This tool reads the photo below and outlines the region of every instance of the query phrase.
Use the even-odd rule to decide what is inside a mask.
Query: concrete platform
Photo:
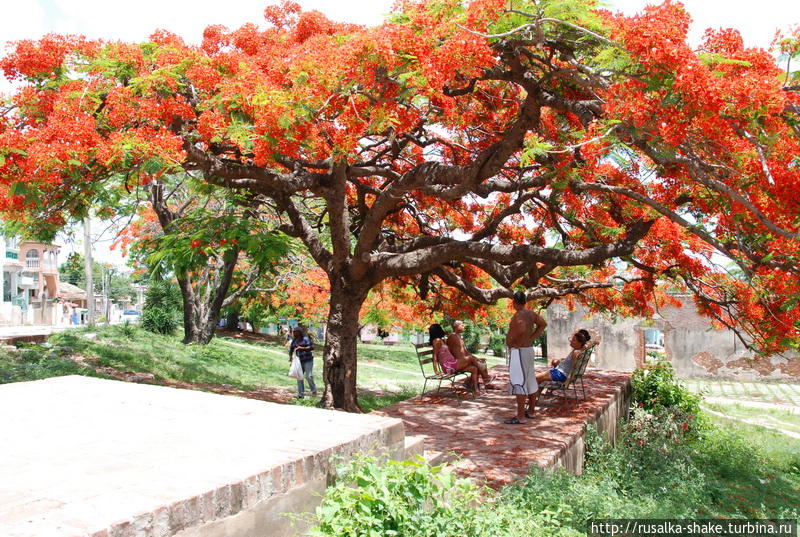
[[[405,435],[401,420],[373,415],[356,415],[297,406],[282,405],[209,393],[72,376],[0,386],[0,534],[4,537],[123,537],[132,536],[229,537],[291,535],[304,527],[293,527],[284,513],[313,509],[332,474],[331,458],[374,449],[399,459],[405,456]],[[422,449],[417,439],[413,449]]]
[[[444,387],[441,394],[430,392],[382,409],[380,414],[403,419],[407,434],[423,439],[427,459],[436,463],[448,461],[454,464],[456,473],[495,488],[499,488],[525,476],[533,465],[546,469],[562,466],[574,473],[580,473],[583,467],[585,426],[591,423],[612,439],[616,438],[618,419],[626,414],[630,401],[630,373],[604,370],[588,369],[584,377],[586,399],[577,404],[535,410],[537,414],[524,425],[505,425],[503,420],[516,414],[514,398],[508,394],[508,376],[506,366],[495,366],[491,371],[499,376],[495,382],[498,388],[472,399],[466,398],[461,402]]]

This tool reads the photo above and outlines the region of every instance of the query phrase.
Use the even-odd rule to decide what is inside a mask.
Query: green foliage
[[[178,312],[182,311],[182,296],[178,287],[173,281],[159,280],[152,280],[146,292],[144,309],[156,307],[168,311]]]
[[[372,537],[397,536],[437,537],[450,535],[493,536],[501,533],[496,518],[489,518],[486,511],[476,507],[481,490],[467,480],[459,479],[441,467],[432,467],[420,461],[388,462],[383,463],[371,458],[363,457],[356,459],[345,468],[337,484],[329,488],[321,505],[317,508],[316,517],[319,524],[310,534],[318,536],[355,537],[368,536]]]
[[[504,356],[506,349],[506,338],[505,334],[498,332],[493,332],[490,336],[489,344],[489,348],[494,356]]]
[[[107,289],[110,299],[117,299],[130,297],[134,295],[131,285],[132,281],[129,275],[121,273],[114,267],[93,261],[92,276],[94,292],[100,294],[103,290],[103,280],[106,279]],[[85,264],[84,256],[73,251],[59,267],[59,276],[61,280],[86,290]]]
[[[153,307],[145,308],[141,317],[141,324],[144,329],[157,334],[166,335],[172,335],[178,326],[178,321],[175,312],[164,309],[160,307],[154,306]]]
[[[473,321],[466,321],[462,337],[467,351],[471,353],[475,353],[479,351],[481,339],[481,330]]]
[[[689,391],[676,380],[672,366],[669,362],[663,361],[634,372],[631,378],[633,389],[633,402],[648,411],[652,411],[661,408],[676,408],[688,415],[695,416],[699,413],[700,396]]]
[[[170,335],[175,331],[179,324],[179,317],[182,311],[182,298],[179,288],[174,282],[161,280],[152,280],[145,295],[145,303],[141,318],[141,324],[144,329],[157,334]]]
[[[170,223],[169,231],[160,234],[152,240],[137,244],[134,249],[136,255],[143,259],[153,272],[163,274],[173,271],[179,275],[208,267],[210,260],[235,259],[239,252],[245,252],[249,263],[264,270],[269,269],[287,255],[292,245],[291,239],[284,234],[271,228],[244,208],[249,203],[242,195],[232,191],[226,191],[204,184],[190,182],[193,186],[193,195],[204,197],[205,203],[187,207],[184,213]]]
[[[127,338],[132,340],[135,336],[137,331],[135,326],[129,321],[125,321],[120,328],[121,328],[122,334]]]
[[[321,524],[313,535],[391,535],[397,537],[428,535],[585,536],[587,520],[605,518],[797,518],[800,499],[800,477],[797,439],[784,446],[784,451],[794,453],[795,457],[768,457],[748,439],[754,434],[750,429],[708,427],[698,436],[687,435],[681,420],[685,415],[676,407],[659,407],[651,413],[638,406],[629,422],[623,423],[616,444],[611,444],[591,426],[585,435],[587,454],[583,475],[576,476],[560,469],[549,473],[534,467],[527,479],[502,490],[499,494],[466,486],[450,496],[441,492],[447,484],[438,483],[441,469],[406,463],[380,464],[369,458],[351,464],[340,483],[329,489],[316,517]],[[431,519],[434,514],[440,519],[436,525]]]
[[[490,27],[490,33],[503,33],[533,22],[535,18],[557,19],[575,26],[565,25],[555,21],[549,21],[542,24],[555,25],[560,33],[571,36],[575,40],[584,40],[589,38],[589,34],[573,27],[577,26],[601,35],[607,33],[601,19],[593,10],[597,8],[598,2],[582,0],[523,0],[514,3],[515,12],[508,12]]]
[[[69,359],[70,348],[62,346],[45,343],[43,344],[20,344],[16,350],[0,351],[0,384],[15,382],[35,380],[59,376],[76,374],[90,376],[101,376],[92,370]]]
[[[751,432],[728,428],[707,427],[698,437],[685,434],[679,420],[680,410],[662,408],[652,414],[639,407],[629,423],[624,424],[614,446],[592,428],[587,430],[586,443],[587,453],[583,475],[575,476],[559,470],[550,474],[535,468],[524,482],[504,489],[499,505],[517,509],[521,518],[530,519],[543,528],[537,535],[554,535],[566,528],[584,534],[587,520],[602,518],[663,518],[734,517],[792,518],[798,516],[797,503],[800,499],[800,480],[792,472],[790,464],[767,458],[747,440]],[[797,450],[799,444],[795,441],[787,450]]]

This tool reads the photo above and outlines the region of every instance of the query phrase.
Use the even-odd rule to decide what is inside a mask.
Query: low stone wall
[[[302,535],[309,527],[310,516],[319,504],[327,486],[334,482],[336,465],[347,462],[354,454],[369,453],[387,456],[395,460],[407,459],[402,423],[397,423],[389,428],[359,437],[351,442],[318,452],[273,468],[261,474],[208,493],[200,498],[193,498],[184,504],[186,508],[179,511],[180,518],[179,525],[169,524],[171,530],[184,524],[188,528],[176,533],[164,533],[178,537],[262,537]]]
[[[620,420],[626,419],[631,402],[632,391],[630,381],[617,387],[616,393],[602,407],[592,408],[595,413],[594,418],[590,418],[585,422],[585,426],[594,425],[598,431],[613,443],[616,442],[619,430]],[[575,474],[582,474],[585,457],[585,444],[584,440],[586,432],[585,427],[582,432],[574,436],[571,442],[547,467],[551,468],[562,467]]]
[[[22,342],[27,343],[43,343],[47,341],[49,337],[49,334],[32,334],[28,335],[0,336],[0,344],[15,346]]]
[[[302,534],[308,523],[283,514],[308,514],[318,505],[326,486],[333,480],[336,465],[357,453],[376,453],[399,459],[422,451],[421,442],[407,439],[400,420],[373,415],[359,415],[291,405],[283,405],[195,391],[72,376],[0,386],[0,407],[10,410],[0,415],[4,454],[0,461],[0,535],[19,537],[172,537],[269,537]]]

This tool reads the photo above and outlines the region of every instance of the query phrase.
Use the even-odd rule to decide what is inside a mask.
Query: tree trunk
[[[334,408],[357,413],[362,412],[357,400],[357,340],[359,329],[359,313],[366,296],[365,290],[340,282],[331,284],[330,307],[327,321],[326,340],[323,355],[323,376],[325,384],[325,392],[323,396],[323,405],[327,408]]]
[[[218,304],[203,304],[195,294],[183,294],[184,312],[184,337],[182,341],[185,344],[195,343],[201,345],[206,345],[213,339],[220,316],[220,308]]]
[[[184,344],[194,343],[201,345],[207,345],[214,336],[220,313],[230,288],[235,267],[240,251],[236,249],[226,253],[223,263],[219,269],[219,279],[209,278],[206,285],[213,285],[216,281],[216,286],[207,293],[209,298],[207,303],[196,293],[189,277],[178,278],[179,285],[182,293],[184,309]],[[213,267],[204,269],[213,271]]]
[[[196,337],[196,310],[198,306],[198,301],[193,291],[190,281],[186,278],[177,278],[182,297],[183,305],[183,319],[184,337],[181,343],[186,344],[194,342]]]

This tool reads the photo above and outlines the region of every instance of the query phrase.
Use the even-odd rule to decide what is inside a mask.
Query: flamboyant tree
[[[249,24],[235,31],[209,26],[199,47],[158,30],[147,43],[100,42],[52,34],[37,42],[23,41],[1,64],[8,77],[24,82],[0,118],[1,210],[21,214],[35,206],[47,208],[41,221],[56,224],[133,183],[147,183],[166,173],[200,170],[208,183],[243,193],[283,219],[283,231],[301,240],[327,277],[330,294],[324,355],[325,405],[356,411],[356,338],[359,312],[372,287],[399,278],[425,295],[442,286],[456,288],[477,302],[492,303],[523,286],[532,299],[576,295],[594,308],[647,312],[662,277],[693,292],[703,312],[743,331],[761,350],[777,351],[797,341],[800,184],[797,88],[768,52],[745,47],[737,31],[709,31],[698,51],[685,42],[690,18],[679,3],[668,1],[631,18],[598,9],[594,0],[401,0],[385,24],[370,28],[331,22],[318,12],[303,13],[292,2],[265,9],[266,26]],[[782,44],[785,54],[796,54],[796,35]],[[718,267],[720,258],[732,259],[736,273]]]

